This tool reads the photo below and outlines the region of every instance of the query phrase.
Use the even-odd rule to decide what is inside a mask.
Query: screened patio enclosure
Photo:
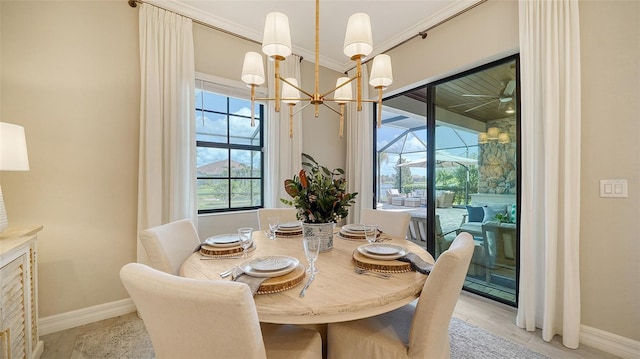
[[[377,197],[379,202],[388,202],[388,190],[395,190],[406,196],[424,197],[428,188],[426,178],[427,135],[426,124],[426,117],[419,114],[402,111],[387,105],[383,109],[382,128],[377,130]],[[436,191],[450,191],[455,193],[454,204],[465,205],[469,200],[468,194],[477,190],[477,162],[478,146],[477,139],[478,133],[446,123],[436,122],[436,139],[435,143],[436,159]]]

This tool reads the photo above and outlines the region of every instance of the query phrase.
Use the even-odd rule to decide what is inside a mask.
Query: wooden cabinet
[[[42,230],[42,226],[25,229],[10,229],[0,234],[0,359],[39,358],[43,350],[43,342],[39,340],[38,329],[37,280],[37,253],[36,249],[37,233]]]

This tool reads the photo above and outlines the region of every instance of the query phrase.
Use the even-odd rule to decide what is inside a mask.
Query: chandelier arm
[[[377,128],[381,128],[382,110],[382,94],[383,88],[384,87],[380,86],[378,88],[377,86],[378,94],[378,99],[377,103],[378,103],[377,122]]]
[[[251,127],[255,127],[255,89],[256,85],[255,84],[251,84],[251,120],[250,125]]]
[[[346,81],[339,86],[338,86],[322,95],[320,97],[324,99],[326,96],[334,92],[344,86],[352,82],[358,78],[355,76],[353,77],[352,77],[347,81]]]
[[[356,66],[357,70],[356,74],[357,80],[357,111],[361,111],[362,109],[362,84],[361,57],[359,56],[355,59],[356,61]]]
[[[274,60],[275,60],[275,82],[274,87],[275,85],[275,112],[280,112],[280,88],[278,80],[280,78],[281,80],[280,73],[280,58],[276,56]]]
[[[309,93],[303,89],[286,80],[285,78],[279,77],[280,80],[286,83],[292,87],[303,93],[311,98],[315,97],[314,96],[313,94]]]
[[[321,104],[325,106],[335,113],[339,115],[340,115],[340,112],[327,104],[328,103],[324,102]]]

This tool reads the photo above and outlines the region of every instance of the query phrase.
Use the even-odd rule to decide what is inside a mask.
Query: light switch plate
[[[600,180],[600,197],[605,197],[628,198],[628,185],[626,179],[610,179],[606,180]]]

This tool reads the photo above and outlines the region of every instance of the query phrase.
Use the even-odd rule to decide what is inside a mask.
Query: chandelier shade
[[[487,131],[488,139],[493,140],[494,140],[498,139],[499,131],[500,130],[496,127],[489,127]]]
[[[289,104],[295,104],[299,102],[300,92],[297,88],[299,84],[295,78],[286,78],[283,84],[282,93],[282,102]]]
[[[288,17],[284,14],[279,12],[272,12],[267,14],[264,29],[262,46],[262,50],[267,56],[285,58],[292,54],[291,44],[291,40]]]
[[[498,136],[498,142],[502,144],[505,144],[510,143],[510,138],[508,133],[500,133]]]
[[[391,62],[389,55],[384,54],[380,54],[374,58],[371,72],[369,84],[376,88],[380,87],[385,88],[390,85],[393,81]]]
[[[362,13],[357,13],[350,16],[347,27],[344,43],[344,54],[350,58],[353,59],[358,56],[363,57],[367,56],[372,52],[373,48],[372,33],[369,15]]]
[[[262,57],[259,53],[255,52],[246,52],[243,65],[241,78],[243,82],[253,85],[260,85],[265,82],[264,67]]]
[[[339,77],[336,82],[336,90],[334,94],[334,99],[336,103],[345,103],[352,100],[352,89],[351,84],[348,77]]]

